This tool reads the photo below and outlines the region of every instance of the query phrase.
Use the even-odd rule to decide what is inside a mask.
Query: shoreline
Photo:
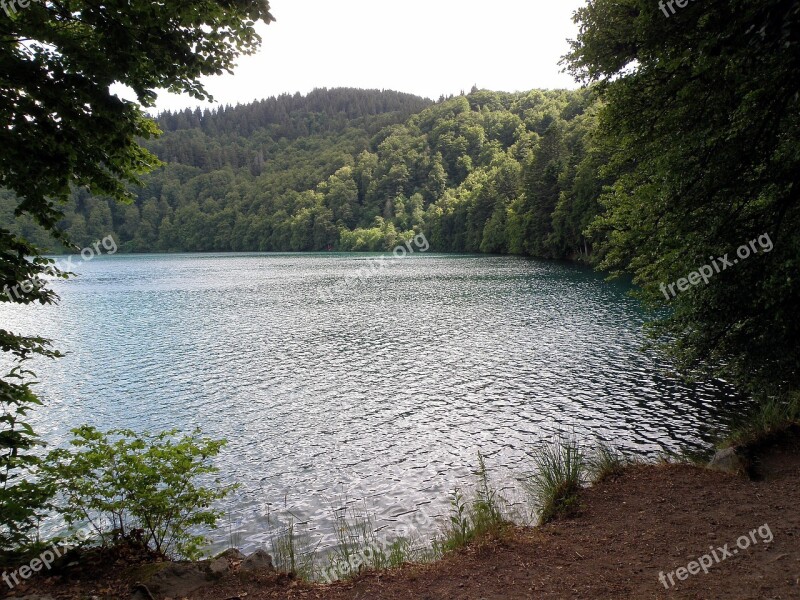
[[[428,564],[404,564],[397,568],[363,572],[350,579],[329,584],[309,583],[271,569],[255,571],[240,568],[244,557],[231,554],[228,560],[217,558],[217,577],[196,591],[179,597],[201,600],[312,598],[330,600],[374,598],[546,598],[752,598],[796,597],[800,591],[800,518],[795,511],[800,502],[800,435],[797,430],[762,446],[748,457],[759,465],[760,478],[754,479],[684,463],[633,464],[580,492],[580,501],[575,512],[538,527],[508,525],[476,539]],[[145,587],[136,588],[144,570],[160,567],[141,565],[138,569],[120,568],[112,578],[106,569],[76,581],[39,580],[16,592],[20,595],[41,594],[40,599],[84,598],[91,590],[115,590],[98,598],[164,598]]]

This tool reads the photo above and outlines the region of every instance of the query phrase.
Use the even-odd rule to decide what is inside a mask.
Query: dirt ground
[[[743,599],[778,600],[800,597],[800,446],[797,441],[772,449],[761,460],[762,481],[755,481],[685,465],[636,466],[616,480],[604,482],[585,491],[579,515],[538,529],[513,528],[505,539],[483,542],[432,565],[410,566],[388,572],[366,574],[355,581],[327,586],[311,586],[285,578],[248,582],[231,575],[190,598],[201,600],[323,599],[328,600],[414,599],[501,600],[521,598],[546,599]],[[68,590],[55,587],[45,590],[57,597],[90,598],[92,594],[60,596]],[[697,562],[704,561],[708,574]],[[102,593],[101,584],[93,588]]]

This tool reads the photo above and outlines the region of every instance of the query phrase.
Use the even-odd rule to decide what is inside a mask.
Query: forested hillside
[[[146,144],[166,165],[145,178],[133,204],[124,205],[76,191],[61,224],[79,245],[113,234],[124,252],[239,251],[389,250],[415,232],[425,232],[435,251],[513,253],[545,257],[575,257],[588,254],[592,248],[582,234],[596,213],[601,184],[596,173],[605,159],[590,143],[596,112],[591,91],[537,91],[512,94],[482,91],[434,102],[396,92],[347,89],[319,90],[305,96],[287,95],[243,106],[162,114],[157,121],[164,135]],[[47,248],[53,244],[24,221],[22,233]],[[16,203],[8,193],[0,198],[0,216],[9,216]]]

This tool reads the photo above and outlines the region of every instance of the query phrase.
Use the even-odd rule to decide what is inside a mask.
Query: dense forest
[[[348,89],[317,90],[306,96],[286,95],[242,106],[162,114],[156,121],[164,134],[144,145],[166,163],[134,189],[135,201],[127,205],[76,190],[60,224],[80,246],[113,234],[123,252],[389,250],[415,233],[425,232],[434,251],[512,253],[544,257],[578,257],[588,255],[592,246],[582,234],[595,215],[602,182],[597,174],[604,157],[592,148],[591,135],[596,123],[596,104],[591,91],[537,91],[513,94],[474,90],[469,94],[433,102],[397,92]],[[21,233],[46,248],[53,242],[23,220]],[[17,200],[6,192],[0,202],[0,212],[7,222]]]

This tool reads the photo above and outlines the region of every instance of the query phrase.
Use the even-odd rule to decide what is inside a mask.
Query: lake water
[[[644,455],[708,446],[714,431],[728,423],[738,404],[720,385],[689,386],[676,380],[653,356],[641,352],[643,316],[623,283],[609,283],[586,267],[508,257],[451,256],[416,253],[357,281],[347,278],[368,264],[369,255],[169,255],[101,257],[76,266],[79,278],[54,284],[62,299],[58,307],[0,306],[0,327],[49,337],[69,356],[58,361],[37,361],[38,389],[48,406],[33,418],[39,432],[52,444],[64,443],[70,428],[83,424],[149,430],[202,428],[205,434],[230,440],[218,462],[224,480],[243,484],[228,503],[225,528],[213,534],[218,547],[234,543],[247,550],[264,541],[291,514],[323,548],[333,542],[332,512],[344,506],[365,508],[387,532],[418,514],[417,533],[428,536],[448,509],[448,493],[470,483],[480,449],[495,480],[509,498],[516,497],[515,479],[528,470],[527,450],[565,430],[588,442],[599,438]]]

